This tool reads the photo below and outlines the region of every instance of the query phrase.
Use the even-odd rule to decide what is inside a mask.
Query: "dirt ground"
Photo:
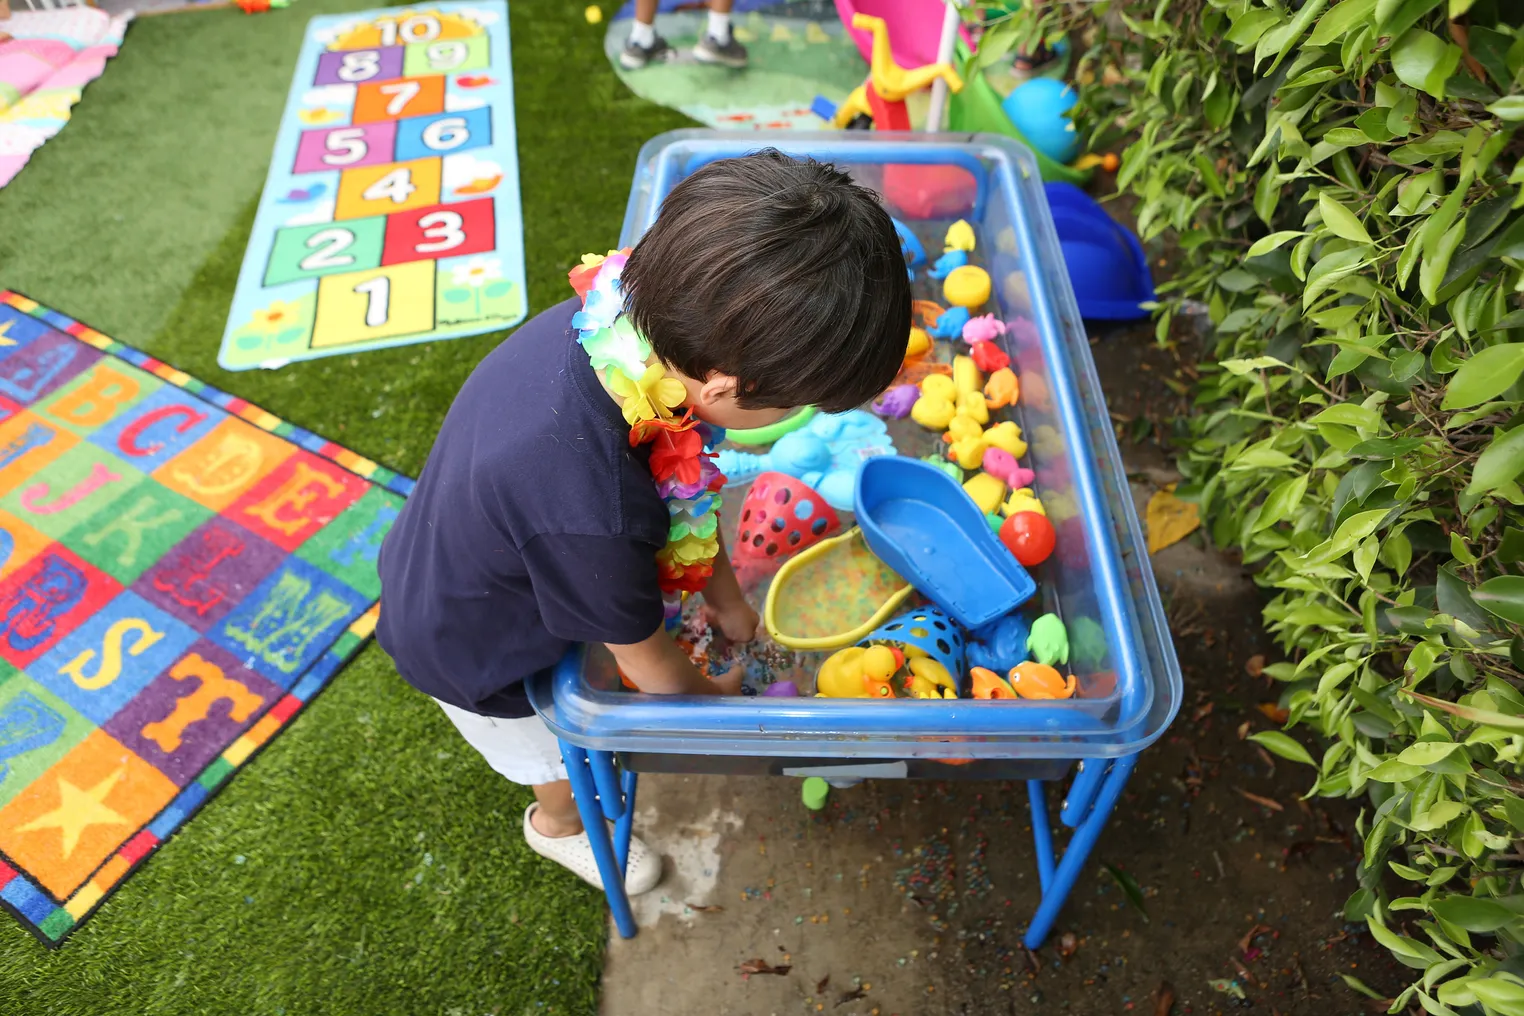
[[[1311,770],[1271,757],[1238,734],[1271,727],[1277,690],[1250,674],[1275,650],[1260,628],[1260,594],[1235,562],[1205,546],[1200,532],[1154,556],[1153,564],[1168,610],[1185,681],[1184,708],[1163,739],[1146,752],[1046,946],[1033,955],[1021,946],[1021,935],[1039,899],[1024,786],[1017,784],[880,780],[833,792],[824,812],[811,813],[801,805],[797,779],[644,775],[640,788],[637,828],[669,857],[664,883],[635,903],[642,930],[634,940],[612,939],[604,977],[603,1016],[831,1013],[846,1016],[1070,1012],[1085,1014],[1352,1014],[1385,1009],[1347,988],[1339,975],[1350,974],[1390,997],[1406,982],[1402,971],[1363,929],[1342,921],[1342,905],[1356,886],[1355,808],[1345,802],[1301,801]],[[1157,488],[1175,479],[1163,446],[1165,421],[1182,410],[1186,370],[1144,327],[1103,332],[1092,344],[1140,511]]]

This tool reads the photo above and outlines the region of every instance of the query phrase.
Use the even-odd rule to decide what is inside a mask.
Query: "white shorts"
[[[514,783],[532,786],[567,780],[567,775],[557,739],[538,716],[511,719],[485,716],[467,711],[436,699],[437,703],[467,742],[482,755],[492,769]]]

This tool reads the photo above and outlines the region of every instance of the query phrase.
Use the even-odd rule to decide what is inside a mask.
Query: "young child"
[[[585,300],[570,299],[526,323],[479,364],[454,401],[416,488],[383,544],[379,563],[384,605],[376,635],[406,681],[435,699],[466,740],[503,776],[535,791],[522,830],[531,848],[602,888],[555,739],[529,707],[522,682],[554,665],[574,643],[605,643],[624,675],[644,693],[737,694],[739,669],[712,681],[699,673],[665,628],[676,589],[702,589],[707,619],[733,642],[755,635],[759,616],[746,602],[721,545],[694,532],[669,544],[673,521],[702,518],[721,479],[701,452],[707,427],[761,427],[806,404],[837,412],[865,403],[891,384],[903,357],[912,312],[907,273],[890,217],[872,193],[829,166],[766,152],[707,164],[671,190],[655,223],[626,259],[617,253],[572,272]],[[660,878],[660,859],[633,839],[626,879],[630,893],[649,891]]]
[[[748,64],[748,52],[732,35],[730,20],[733,0],[708,0],[708,13],[705,33],[694,47],[693,54],[697,61],[740,69]],[[655,34],[654,23],[660,0],[636,0],[635,17],[627,43],[620,55],[621,65],[628,70],[639,70],[654,60],[663,60],[672,57],[672,47],[661,37]]]

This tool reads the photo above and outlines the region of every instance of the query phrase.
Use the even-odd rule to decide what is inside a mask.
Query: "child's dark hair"
[[[635,247],[621,276],[630,318],[665,363],[698,380],[716,371],[740,379],[739,404],[747,409],[814,405],[831,412],[857,407],[878,395],[892,382],[903,359],[911,322],[911,296],[906,267],[892,220],[874,194],[828,164],[790,158],[773,149],[706,164],[675,187],[665,199],[657,220]]]

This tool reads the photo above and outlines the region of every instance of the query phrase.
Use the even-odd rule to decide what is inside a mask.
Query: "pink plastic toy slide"
[[[888,28],[894,60],[902,67],[911,68],[937,63],[937,53],[945,7],[943,0],[835,0],[835,6],[842,21],[865,61],[871,61],[872,36],[868,32],[852,28],[852,15],[859,12],[882,18]],[[960,35],[971,50],[973,42],[965,27],[960,27]]]

